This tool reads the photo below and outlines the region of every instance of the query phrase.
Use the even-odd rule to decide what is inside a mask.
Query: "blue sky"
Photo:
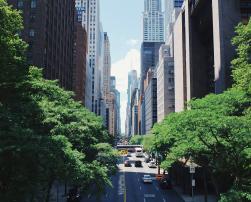
[[[126,108],[127,96],[126,92],[127,88],[127,75],[130,70],[137,69],[139,74],[140,64],[140,55],[139,51],[142,38],[142,14],[144,6],[144,0],[100,0],[101,6],[101,17],[100,17],[103,27],[103,31],[108,33],[111,45],[112,70],[111,71],[112,75],[116,76],[117,82],[117,88],[121,94],[121,124],[122,132],[124,132],[125,128]]]
[[[144,0],[100,0],[101,6],[101,23],[102,21],[104,31],[107,31],[110,38],[111,44],[112,62],[118,61],[119,59],[123,58],[132,47],[129,40],[138,40],[138,44],[136,44],[136,48],[139,48],[139,43],[141,39],[142,27],[142,20],[143,4]]]

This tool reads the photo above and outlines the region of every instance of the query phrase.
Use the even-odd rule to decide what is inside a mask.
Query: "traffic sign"
[[[195,167],[190,166],[190,173],[195,173]]]
[[[192,187],[195,187],[195,180],[193,178],[192,183]]]

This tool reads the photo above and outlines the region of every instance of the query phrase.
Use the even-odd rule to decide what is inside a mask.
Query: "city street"
[[[159,187],[158,183],[154,178],[155,174],[157,173],[157,169],[149,168],[145,162],[143,162],[143,168],[136,168],[132,162],[132,167],[124,167],[123,160],[129,160],[133,162],[137,158],[134,156],[129,158],[127,157],[122,157],[119,166],[119,171],[116,176],[112,177],[113,188],[108,188],[106,193],[99,199],[90,196],[82,200],[82,202],[183,202],[183,200],[177,195],[175,191],[171,190],[163,190]],[[154,179],[152,184],[143,184],[142,178],[144,174],[150,174]],[[140,159],[143,161],[143,158]]]

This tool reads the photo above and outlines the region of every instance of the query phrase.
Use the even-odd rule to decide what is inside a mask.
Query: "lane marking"
[[[154,184],[155,189],[158,191],[160,191],[158,187]]]
[[[126,196],[127,198],[126,194],[127,195],[126,183],[125,170],[124,172],[124,202],[125,202],[127,201]]]
[[[140,187],[140,191],[142,189],[141,185]]]
[[[166,201],[163,197],[163,202],[167,202]]]

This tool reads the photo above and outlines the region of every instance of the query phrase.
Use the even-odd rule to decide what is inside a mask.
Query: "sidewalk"
[[[182,189],[178,187],[173,187],[174,189],[178,194],[184,201],[185,202],[204,202],[204,195],[198,195],[194,196],[194,200],[192,200],[192,197],[188,195],[184,195],[182,192]],[[208,195],[208,202],[217,202],[216,199],[216,197],[212,195]]]

